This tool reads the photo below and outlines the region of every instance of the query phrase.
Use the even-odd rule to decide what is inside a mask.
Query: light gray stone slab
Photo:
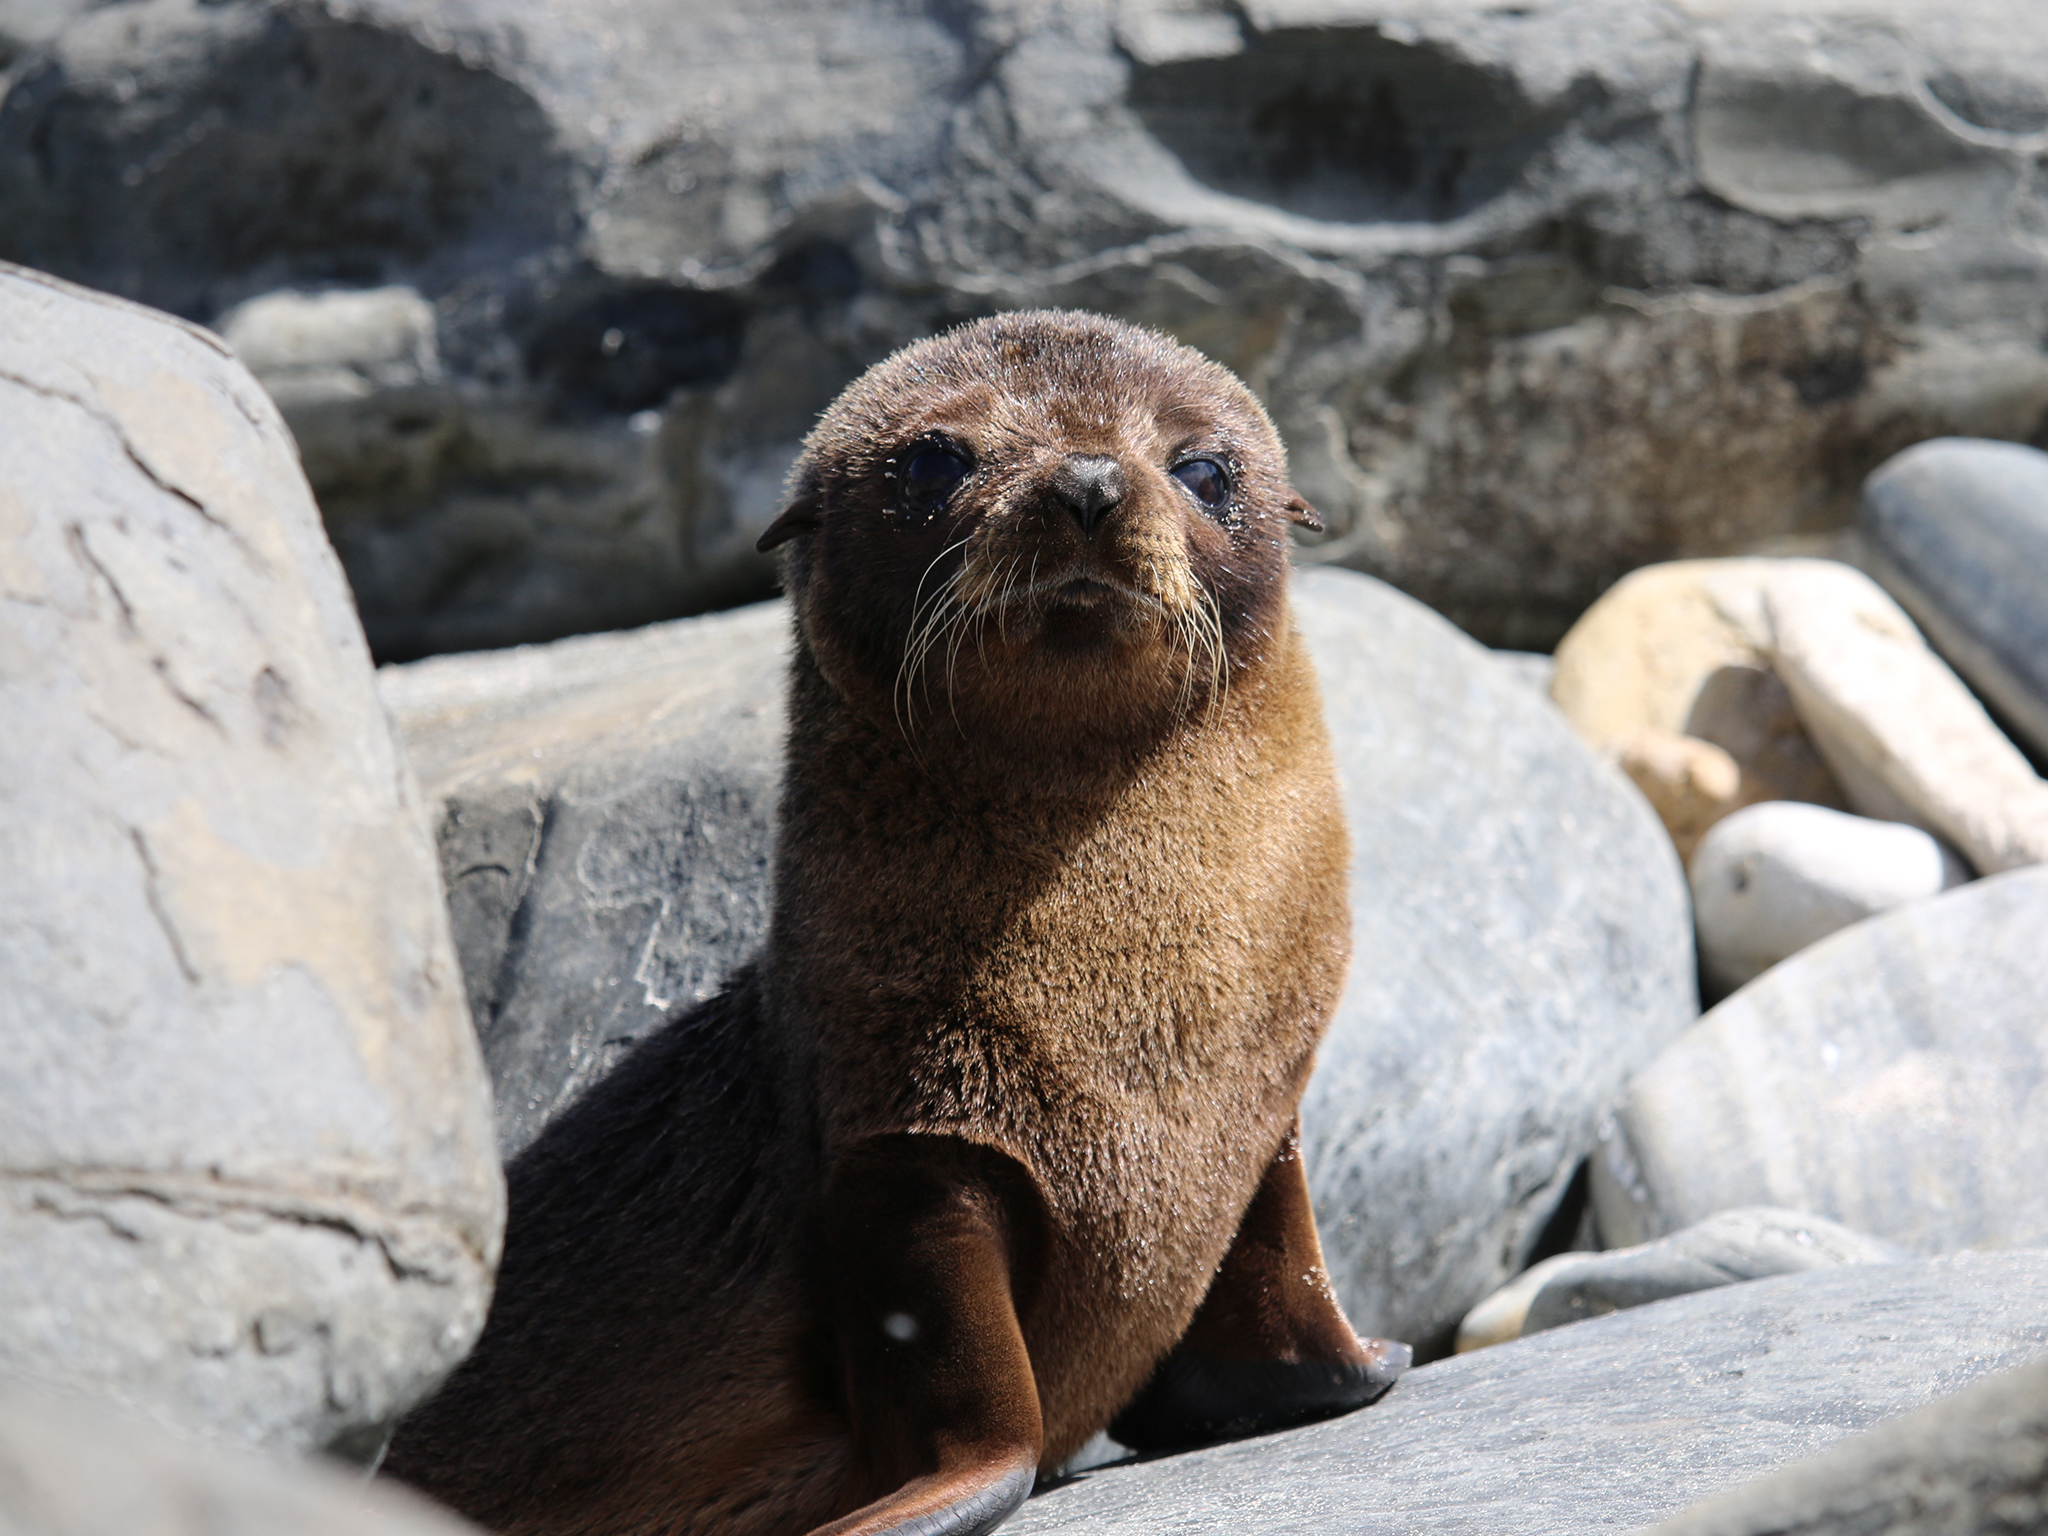
[[[2048,1349],[2048,1321],[2039,1299],[2048,1280],[2048,1254],[2031,1251],[1895,1264],[1855,1265],[1733,1285],[1625,1311],[1411,1370],[1380,1404],[1320,1425],[1146,1462],[1105,1467],[1036,1495],[1002,1528],[1005,1536],[1142,1532],[1187,1536],[1291,1536],[1304,1530],[1338,1536],[1555,1536],[1555,1532],[1630,1532]]]
[[[1673,1232],[1720,1210],[1762,1203],[1809,1211],[1923,1254],[2048,1242],[2048,1189],[2039,1174],[2048,1156],[2048,969],[2041,963],[2048,926],[2048,869],[2031,868],[1987,878],[1848,927],[1773,968],[1720,1005],[1630,1083],[1593,1168],[1593,1197],[1606,1240],[1624,1245]]]
[[[1535,1265],[1472,1310],[1460,1324],[1456,1347],[1462,1352],[1616,1311],[1719,1286],[1845,1263],[1891,1262],[1907,1257],[1900,1249],[1810,1214],[1770,1207],[1746,1207],[1720,1212],[1669,1237],[1626,1248],[1558,1254]]]
[[[2039,760],[2048,759],[2048,454],[2021,445],[1944,438],[1915,446],[1889,460],[1865,482],[1858,518],[1875,572],[1950,662],[2008,719]]]
[[[345,585],[277,411],[215,338],[161,315],[17,269],[0,268],[0,858],[0,1374],[94,1388],[219,1437],[301,1449],[373,1434],[452,1368],[481,1326],[503,1225],[502,1181],[490,1140],[490,1107],[418,791],[389,730]]]
[[[282,1462],[179,1440],[154,1426],[122,1415],[103,1403],[39,1395],[11,1385],[0,1390],[0,1530],[11,1536],[466,1536],[478,1536],[477,1529],[394,1484],[373,1484],[332,1465]]]
[[[1683,1512],[1657,1528],[1655,1536],[1813,1536],[1846,1531],[1884,1532],[1886,1536],[2000,1536],[2048,1529],[2048,1355],[1981,1381],[1901,1418],[1841,1441],[1818,1455]]]

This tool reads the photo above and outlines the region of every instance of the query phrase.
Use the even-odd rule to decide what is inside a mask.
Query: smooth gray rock
[[[2020,734],[2039,762],[2048,760],[2048,453],[2013,444],[1947,438],[1918,445],[1886,462],[1864,485],[1857,524],[1866,536],[1871,568],[1943,654]]]
[[[1661,1236],[1732,1206],[1770,1204],[1810,1211],[1923,1254],[2048,1243],[2048,1188],[2039,1175],[2048,1154],[2048,969],[2041,964],[2048,923],[2048,868],[2033,867],[1985,879],[1847,928],[1774,968],[1724,1002],[1630,1084],[1593,1166],[1593,1195],[1603,1236],[1622,1245]]]
[[[769,872],[780,783],[789,611],[780,601],[643,630],[383,668],[378,684],[427,795],[440,806],[439,848],[470,1005],[495,1084],[500,1148],[509,1160],[551,1117],[669,1015],[712,995],[766,935]]]
[[[480,1536],[476,1528],[390,1482],[372,1484],[328,1465],[283,1463],[175,1439],[159,1428],[121,1415],[104,1403],[48,1397],[11,1386],[0,1390],[0,1530],[11,1536]]]
[[[1891,1262],[1908,1257],[1901,1249],[1806,1213],[1769,1207],[1750,1207],[1718,1213],[1669,1237],[1627,1248],[1558,1254],[1535,1265],[1472,1310],[1459,1326],[1457,1348],[1462,1352],[1604,1314],[1720,1286],[1845,1263]]]
[[[164,316],[17,269],[0,268],[0,835],[0,1375],[94,1389],[205,1435],[294,1449],[362,1441],[436,1385],[481,1328],[499,1248],[504,1190],[490,1138],[490,1106],[421,803],[378,700],[360,627],[278,413],[216,338]]]
[[[1815,1536],[1846,1531],[1883,1532],[1887,1536],[2000,1536],[2048,1530],[2048,1355],[1979,1382],[1901,1418],[1837,1443],[1818,1455],[1683,1512],[1657,1528],[1655,1536]]]
[[[859,369],[910,338],[999,306],[1064,303],[1161,326],[1235,367],[1270,404],[1330,532],[1319,556],[1382,574],[1496,644],[1549,645],[1598,592],[1635,566],[1849,522],[1855,476],[1907,443],[1942,432],[2029,439],[2048,408],[2048,271],[2037,139],[2048,95],[2048,16],[2037,6],[1874,0],[1819,9],[1715,0],[1443,0],[968,0],[928,7],[883,0],[606,0],[595,9],[513,0],[361,0],[357,3],[7,0],[0,22],[0,253],[212,323],[251,299],[408,288],[433,308],[438,372],[334,399],[278,382],[379,655],[395,658],[642,622],[768,590],[769,565],[751,552],[803,430]]]
[[[1297,580],[1297,612],[1317,661],[1352,834],[1353,955],[1349,983],[1303,1103],[1304,1145],[1325,1250],[1343,1307],[1359,1329],[1442,1351],[1467,1308],[1522,1268],[1620,1088],[1697,1017],[1689,901],[1676,853],[1647,803],[1576,738],[1563,716],[1442,619],[1366,577],[1312,569]]]
[[[1973,873],[1941,840],[1915,826],[1851,815],[1820,806],[1788,801],[1767,801],[1735,812],[1709,829],[1695,852],[1689,869],[1703,981],[1715,1001],[1817,940],[1872,915],[1969,881]]]
[[[1414,1369],[1377,1405],[1320,1425],[1131,1465],[1107,1467],[1033,1497],[1003,1528],[1004,1536],[1145,1531],[1184,1536],[1291,1536],[1308,1530],[1333,1536],[1555,1536],[1556,1532],[1631,1531],[2048,1348],[2048,1323],[2038,1300],[2048,1282],[2048,1253],[2019,1252],[1936,1261],[1841,1267],[1735,1285],[1641,1307]]]
[[[1552,706],[1442,620],[1368,577],[1314,570],[1298,579],[1297,608],[1321,670],[1355,844],[1353,974],[1305,1105],[1310,1166],[1330,1269],[1360,1329],[1442,1346],[1465,1309],[1520,1267],[1628,1073],[1652,1059],[1696,1014],[1687,897],[1674,853],[1645,805],[1580,745]],[[623,635],[587,638],[500,656],[450,657],[383,670],[382,686],[426,787],[443,805],[441,847],[470,994],[499,1090],[501,1142],[510,1153],[667,1012],[708,995],[763,936],[779,765],[786,612],[780,604]]]

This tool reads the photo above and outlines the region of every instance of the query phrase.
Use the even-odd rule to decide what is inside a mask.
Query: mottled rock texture
[[[438,806],[440,855],[471,1007],[496,1089],[500,1145],[508,1159],[534,1137],[550,1117],[670,1014],[711,996],[766,935],[769,869],[781,775],[788,609],[779,602],[642,630],[384,668],[378,682],[428,798]]]
[[[1297,608],[1320,670],[1354,839],[1352,978],[1305,1103],[1307,1149],[1326,1250],[1345,1305],[1360,1328],[1442,1349],[1465,1309],[1522,1266],[1629,1072],[1647,1063],[1696,1015],[1688,904],[1678,863],[1645,806],[1578,743],[1556,711],[1485,650],[1386,586],[1347,572],[1312,571],[1297,582]],[[509,1152],[671,1010],[707,995],[764,934],[781,737],[786,610],[778,605],[495,656],[441,658],[384,670],[382,685],[429,793],[441,801],[441,850],[471,995],[499,1091],[501,1140]]]
[[[0,1374],[101,1390],[203,1434],[285,1448],[357,1444],[433,1386],[479,1330],[499,1247],[503,1189],[490,1141],[490,1108],[420,800],[379,704],[360,628],[278,413],[216,338],[157,314],[16,269],[0,269],[0,866]]]
[[[478,1536],[476,1528],[389,1483],[368,1484],[359,1476],[315,1465],[293,1466],[172,1438],[162,1430],[115,1413],[106,1404],[29,1393],[16,1386],[0,1392],[0,1529],[12,1536]]]
[[[2048,762],[2048,454],[2016,445],[1951,439],[1918,445],[1887,462],[1864,486],[1858,521],[1873,571],[1950,661],[2006,720],[2040,765]]]
[[[1923,1254],[2023,1245],[2048,1246],[2048,1194],[2038,1173],[2048,1155],[2048,975],[2041,963],[2043,933],[2048,933],[2048,869],[2031,868],[1985,879],[1858,923],[1784,961],[1721,1004],[1631,1082],[1593,1167],[1592,1189],[1601,1233],[1612,1244],[1634,1243],[1679,1230],[1719,1210],[1765,1203],[1809,1211]]]
[[[1384,575],[1495,644],[1549,645],[1603,587],[1634,566],[1847,523],[1860,476],[1902,446],[1938,433],[2037,439],[2048,402],[2048,198],[2037,157],[2048,114],[2048,11],[1994,0],[1835,0],[1822,8],[1745,0],[987,0],[909,7],[887,0],[601,0],[568,8],[527,0],[9,1],[0,18],[0,254],[225,326],[280,389],[378,653],[392,658],[637,623],[767,587],[752,547],[803,429],[858,370],[909,338],[994,307],[1056,302],[1160,325],[1238,370],[1270,403],[1330,532],[1319,556]],[[269,369],[294,303],[401,288],[434,339],[393,367],[386,314],[333,312],[325,370]]]
[[[2048,1253],[2018,1252],[1953,1260],[1845,1266],[1734,1285],[1614,1314],[1412,1370],[1379,1404],[1324,1424],[1137,1464],[1104,1468],[1032,1498],[1002,1529],[1005,1536],[1163,1531],[1179,1536],[1413,1536],[1554,1536],[1560,1532],[1634,1532],[1681,1509],[2048,1349],[2040,1295],[2048,1280]],[[1882,1530],[1877,1525],[1813,1529]]]

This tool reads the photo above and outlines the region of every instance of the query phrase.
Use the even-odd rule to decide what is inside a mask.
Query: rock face
[[[440,855],[471,1008],[496,1088],[500,1148],[509,1159],[564,1105],[670,1014],[710,996],[764,938],[769,914],[769,866],[780,785],[788,609],[778,602],[639,631],[383,669],[379,683],[428,798],[440,807]]]
[[[1844,565],[1812,561],[1774,575],[1767,590],[1775,669],[1791,692],[1803,721],[1857,810],[1872,817],[1913,822],[1951,842],[1982,874],[2048,861],[2048,782],[2043,781],[1951,670],[1931,652],[1903,611],[1871,579]]]
[[[1686,1511],[1658,1527],[1654,1536],[1814,1536],[1850,1530],[1881,1531],[1890,1536],[1994,1536],[2048,1528],[2048,1356],[1983,1380],[1888,1424],[1839,1442],[1821,1454]]]
[[[1675,859],[1648,812],[1514,673],[1431,614],[1375,582],[1343,572],[1309,572],[1297,584],[1297,607],[1320,668],[1355,842],[1353,976],[1306,1103],[1308,1156],[1327,1253],[1345,1305],[1361,1329],[1443,1347],[1463,1310],[1520,1267],[1629,1072],[1651,1060],[1696,1014],[1687,899]],[[501,1141],[510,1152],[670,1009],[706,996],[764,934],[780,747],[785,609],[763,608],[495,657],[449,657],[385,670],[382,685],[426,786],[442,802],[441,851],[472,999],[499,1090]]]
[[[463,1354],[481,1324],[498,1251],[503,1189],[489,1140],[490,1108],[418,795],[381,712],[363,639],[282,422],[246,373],[205,333],[34,274],[0,269],[0,719],[0,1041],[0,1374],[98,1390],[217,1437],[299,1449],[357,1442],[422,1395]]]
[[[814,413],[864,366],[916,334],[1001,305],[1065,303],[1161,326],[1239,370],[1269,401],[1331,531],[1320,556],[1382,574],[1494,643],[1547,646],[1601,589],[1636,565],[1848,522],[1856,478],[1908,443],[1943,432],[2030,439],[2048,406],[2042,194],[2033,138],[2048,122],[2048,17],[2038,7],[1854,0],[1817,11],[1738,0],[1567,0],[1527,6],[1405,0],[968,0],[936,8],[863,0],[542,5],[536,0],[47,3],[0,12],[0,254],[232,329],[281,392],[379,654],[394,657],[625,625],[767,587],[750,542],[776,509],[779,478]],[[322,330],[320,367],[300,368],[276,343],[306,322]]]
[[[1036,1495],[1002,1528],[1005,1536],[1171,1531],[1178,1536],[1283,1536],[1310,1530],[1340,1536],[1545,1536],[1564,1531],[1634,1532],[1684,1507],[2034,1356],[2048,1341],[2039,1303],[2048,1254],[2026,1252],[1937,1261],[1846,1266],[1735,1285],[1638,1308],[1412,1370],[1380,1404],[1321,1425],[1096,1472]]]
[[[2040,762],[2048,757],[2048,455],[2015,445],[1944,439],[1915,447],[1887,462],[1864,486],[1858,521],[1867,541],[1873,568],[1947,659],[2010,721]]]
[[[2048,1152],[2048,974],[2041,965],[2041,938],[2048,929],[2048,869],[2027,869],[1977,882],[1847,928],[1774,968],[1719,1006],[1630,1084],[1593,1169],[1592,1189],[1603,1237],[1624,1245],[1675,1231],[1720,1210],[1762,1203],[1810,1211],[1923,1254],[2048,1242],[2048,1197],[2038,1173]]]
[[[1742,809],[1714,826],[1700,845],[1689,869],[1704,985],[1717,1000],[1817,940],[1872,915],[1968,881],[1972,874],[1957,856],[1930,833],[1902,823],[1878,821],[1793,802],[1769,802]]]
[[[1799,721],[1791,696],[1771,668],[1773,643],[1763,593],[1776,575],[1813,563],[1779,559],[1679,561],[1634,571],[1609,590],[1574,625],[1557,647],[1551,694],[1587,743],[1616,761],[1657,809],[1682,856],[1689,860],[1703,835],[1721,818],[1758,801],[1791,799],[1841,807],[1842,793]]]
[[[1460,1353],[1613,1312],[1720,1286],[1847,1263],[1892,1262],[1906,1257],[1898,1248],[1805,1213],[1768,1207],[1752,1207],[1720,1212],[1669,1237],[1627,1248],[1558,1254],[1535,1265],[1471,1311],[1461,1323],[1456,1344]]]
[[[43,1398],[15,1387],[0,1396],[0,1529],[12,1536],[316,1536],[478,1536],[476,1528],[389,1483],[372,1484],[316,1465],[292,1466],[172,1439],[160,1429],[110,1413],[103,1405]]]

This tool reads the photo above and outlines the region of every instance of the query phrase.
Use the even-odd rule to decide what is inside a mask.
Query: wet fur
[[[1130,1402],[1189,1326],[1288,1130],[1348,960],[1347,846],[1314,678],[1285,601],[1286,523],[1306,519],[1269,422],[1228,373],[1153,334],[1087,316],[1003,316],[906,350],[849,388],[806,444],[782,525],[797,633],[773,925],[763,955],[716,997],[659,1033],[552,1125],[511,1168],[511,1219],[496,1301],[479,1349],[397,1438],[389,1468],[502,1533],[800,1533],[884,1495],[900,1472],[852,1420],[831,1337],[845,1258],[827,1234],[868,1148],[957,1145],[964,1176],[932,1186],[998,1235],[1042,1416],[1041,1466],[1055,1467]],[[932,432],[973,446],[976,474],[929,528],[895,517],[889,458]],[[1091,543],[1041,489],[1063,454],[1100,452],[1132,469],[1129,507]],[[1166,471],[1191,442],[1231,465],[1240,494],[1221,520],[1196,509]],[[1104,606],[1062,599],[1063,573],[1100,567],[1137,590]]]

